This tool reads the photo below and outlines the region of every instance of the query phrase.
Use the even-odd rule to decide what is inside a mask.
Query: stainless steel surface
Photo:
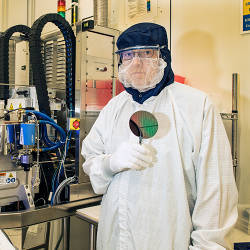
[[[238,120],[238,114],[236,113],[220,113],[220,114],[222,118],[222,119],[227,120]]]
[[[46,75],[46,79],[48,88],[54,88],[54,86],[56,82],[56,86],[60,89],[65,89],[65,85],[66,79],[65,75],[66,69],[65,47],[65,45],[64,40],[62,36],[62,34],[60,38],[60,36],[56,36],[52,39],[54,40],[45,41],[43,46],[44,50],[43,49],[44,56]]]
[[[33,171],[24,171],[22,167],[20,166],[17,167],[16,165],[12,163],[10,159],[6,156],[2,155],[0,155],[0,174],[1,174],[16,173],[16,179],[15,183],[1,183],[0,181],[0,206],[10,205],[8,204],[22,199],[20,198],[23,197],[23,185],[28,184],[28,186],[31,181]]]
[[[8,156],[2,155],[0,155],[0,172],[9,171],[17,171],[24,170],[20,167],[18,167],[13,163],[12,163]]]
[[[94,193],[91,185],[90,182],[86,182],[88,183],[84,183],[74,184],[70,185],[70,201],[75,201],[85,199],[89,197],[95,197],[100,196]]]
[[[4,213],[0,213],[0,229],[19,228],[36,224],[70,216],[75,215],[75,210],[81,208],[99,204],[101,200],[101,196],[98,197],[90,198],[75,202],[72,202],[65,204],[54,206],[53,207],[49,206],[35,209],[31,209],[20,212]]]
[[[78,147],[77,149],[79,157],[79,183],[85,183],[89,182],[88,176],[83,172],[82,165],[84,160],[81,155],[81,143],[90,130],[98,115],[99,115],[100,109],[89,109],[87,101],[88,96],[93,89],[88,89],[87,84],[88,80],[93,80],[93,84],[97,80],[109,80],[115,85],[114,83],[117,76],[117,67],[113,66],[117,64],[116,57],[114,52],[115,50],[115,44],[119,34],[119,31],[105,27],[95,26],[93,30],[86,31],[82,32],[78,27],[76,37],[76,48],[77,52],[76,59],[76,90],[75,94],[76,112],[76,117],[80,118],[80,133]],[[106,67],[107,71],[101,71],[98,69]],[[115,95],[114,89],[111,89],[113,96]]]
[[[89,245],[89,223],[83,220],[76,216],[72,216],[70,219],[70,250],[79,250],[79,246],[81,246],[80,250],[88,250],[90,249]]]
[[[83,221],[88,223],[89,225],[89,241],[90,245],[89,249],[91,250],[95,250],[96,248],[96,239],[98,223],[99,220],[100,206],[93,206],[88,208],[78,209],[76,212],[76,216],[82,220]]]
[[[98,25],[107,27],[108,25],[109,17],[108,0],[94,0],[94,19],[96,24]]]
[[[232,155],[234,171],[235,176],[236,178],[236,169],[238,165],[238,119],[234,119],[233,121],[232,119]],[[238,104],[237,106],[238,100],[238,75],[237,73],[233,73],[232,78],[232,113],[233,113],[238,115]]]
[[[238,73],[233,73],[232,76],[232,111],[237,111],[238,107],[237,109],[238,106],[237,104],[238,102]]]
[[[89,132],[92,126],[97,118],[99,114],[99,111],[88,111],[90,112],[85,111],[81,111],[81,115],[80,130],[80,147],[79,152],[80,152],[82,141]],[[84,183],[89,182],[89,178],[84,172],[82,168],[82,165],[84,161],[83,157],[80,154],[79,165],[79,183]]]
[[[89,228],[90,232],[90,250],[96,250],[96,238],[97,230],[97,226],[93,225],[95,224],[91,224],[89,225],[90,229]]]
[[[236,179],[236,169],[238,165],[238,94],[239,82],[239,78],[238,73],[233,73],[232,76],[232,113],[221,113],[221,115],[222,119],[227,120],[232,120],[232,141],[231,148],[232,156],[232,160],[234,171],[234,175]]]
[[[69,250],[69,240],[70,236],[69,238],[70,226],[70,217],[65,217],[67,218],[63,218],[64,227],[64,231],[63,244],[64,248],[62,249],[66,250]]]

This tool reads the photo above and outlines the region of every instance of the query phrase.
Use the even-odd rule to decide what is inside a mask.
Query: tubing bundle
[[[0,99],[4,99],[5,100],[9,98],[9,48],[9,41],[12,35],[16,32],[18,32],[24,35],[28,40],[30,32],[30,28],[28,26],[22,25],[17,25],[7,29],[6,31],[0,34],[0,84],[6,84],[4,85],[0,85]]]
[[[39,123],[41,127],[41,131],[42,139],[47,146],[48,147],[40,148],[40,150],[41,152],[51,151],[56,149],[64,145],[66,139],[66,135],[63,129],[58,125],[57,125],[55,121],[45,114],[41,112],[33,110],[25,110],[25,113],[28,114],[32,114],[36,116],[38,120]],[[48,137],[47,133],[47,129],[46,125],[48,125],[52,126],[59,132],[60,136],[60,140],[56,142],[52,142]]]
[[[68,22],[64,18],[57,14],[47,14],[42,16],[35,21],[31,28],[30,37],[30,57],[33,74],[33,79],[36,87],[39,107],[40,111],[50,116],[51,114],[48,95],[46,80],[45,72],[41,50],[41,33],[44,27],[48,22],[52,22],[59,28],[62,33],[64,37],[66,48],[66,102],[70,117],[74,117],[75,101],[75,52],[76,44],[74,32]]]

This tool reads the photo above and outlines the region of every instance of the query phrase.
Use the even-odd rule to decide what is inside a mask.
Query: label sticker
[[[0,185],[12,184],[16,183],[16,172],[0,172]]]
[[[69,126],[70,130],[80,130],[80,119],[76,118],[70,118],[69,122]]]

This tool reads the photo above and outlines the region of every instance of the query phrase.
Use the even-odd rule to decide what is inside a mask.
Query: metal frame
[[[81,104],[84,100],[86,91],[86,83],[89,78],[89,75],[87,71],[87,67],[90,62],[88,62],[88,52],[89,50],[87,41],[89,33],[94,33],[112,38],[113,49],[112,50],[112,74],[110,78],[113,84],[112,89],[112,95],[115,96],[115,87],[117,72],[117,68],[114,66],[117,65],[117,58],[115,55],[115,45],[118,38],[119,32],[118,30],[100,26],[94,26],[94,29],[86,31],[82,31],[82,22],[78,22],[76,26],[76,51],[78,51],[76,58],[76,66],[77,64],[76,73],[75,101],[76,113],[76,117],[80,119],[81,126],[79,140],[78,149],[77,149],[79,157],[79,183],[89,183],[89,179],[87,175],[83,172],[82,167],[83,159],[80,153],[81,147],[81,143],[84,138],[89,131],[93,124],[99,114],[99,111],[91,111],[81,110]]]
[[[232,76],[232,113],[221,113],[221,115],[222,119],[227,120],[231,120],[232,122],[232,150],[231,148],[233,165],[235,180],[236,178],[236,170],[239,164],[238,163],[238,94],[239,80],[238,73],[233,73]]]
[[[74,215],[77,209],[91,206],[98,205],[101,201],[102,196],[98,195],[100,196],[88,198],[82,200],[68,203],[60,205],[52,206],[47,206],[35,209],[31,209],[19,212],[4,213],[0,213],[0,229],[20,228],[37,224],[54,220],[67,217]]]

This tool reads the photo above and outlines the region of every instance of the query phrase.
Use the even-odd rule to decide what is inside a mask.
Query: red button
[[[80,124],[78,120],[75,120],[72,125],[73,125],[74,128],[77,129],[79,128]]]

